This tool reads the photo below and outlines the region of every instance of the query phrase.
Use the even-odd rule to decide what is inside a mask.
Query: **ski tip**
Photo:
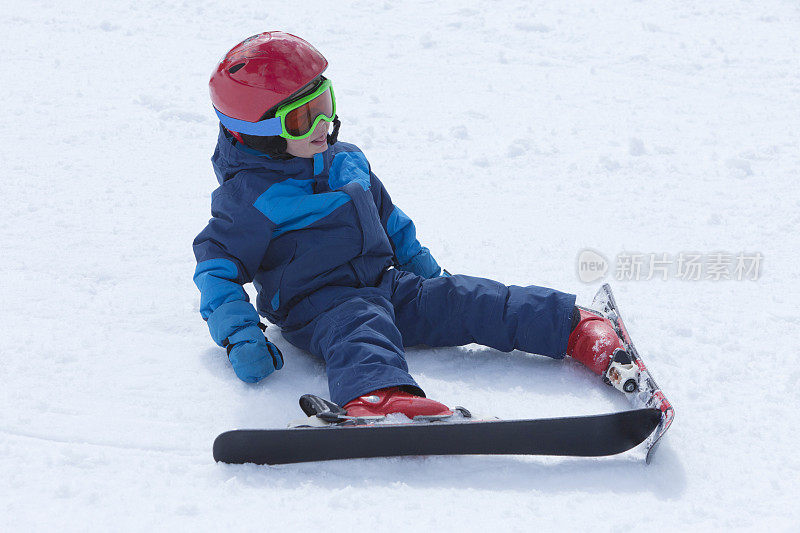
[[[647,453],[645,459],[645,464],[650,465],[652,461],[653,456],[656,450],[660,444],[660,439],[657,439],[650,447],[647,451]]]
[[[661,421],[656,429],[656,433],[651,441],[647,450],[646,459],[646,464],[650,465],[655,452],[661,443],[664,435],[671,425],[674,419],[674,411],[671,406],[669,409],[663,412]]]
[[[604,455],[611,455],[631,449],[647,441],[657,429],[661,423],[662,419],[662,414],[660,410],[655,408],[642,408],[633,410],[620,412],[619,415],[623,415],[618,420],[624,420],[621,430],[625,436],[624,445],[614,449],[612,452]]]
[[[623,412],[626,420],[625,424],[629,435],[631,439],[630,443],[632,447],[642,443],[658,428],[662,420],[662,414],[660,410],[655,408],[642,408]]]
[[[652,427],[651,431],[655,430],[661,422],[662,418],[662,410],[655,408],[650,408],[646,409],[643,409],[643,411],[647,411],[647,421]]]
[[[648,435],[658,427],[662,420],[662,412],[657,408],[650,407],[648,408],[641,408],[613,413],[602,416],[614,417],[618,417],[623,420],[628,424],[634,424]]]
[[[224,432],[226,433],[219,434],[214,440],[212,448],[213,452],[213,457],[216,462],[222,462],[221,449],[222,443],[225,438],[225,434],[229,432]]]
[[[233,463],[239,462],[235,458],[241,438],[242,430],[229,430],[218,435],[215,439],[212,447],[214,462]]]

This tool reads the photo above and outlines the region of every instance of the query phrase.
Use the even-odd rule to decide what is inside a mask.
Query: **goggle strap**
[[[237,119],[228,116],[222,113],[214,107],[214,109],[220,121],[227,129],[248,135],[265,136],[280,136],[282,132],[281,118],[277,117],[272,118],[256,122],[251,122]]]

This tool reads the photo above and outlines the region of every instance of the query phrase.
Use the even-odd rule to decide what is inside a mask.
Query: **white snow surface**
[[[448,0],[417,2],[95,2],[3,2],[0,29],[2,106],[0,260],[0,529],[5,531],[142,530],[390,531],[665,530],[795,530],[800,527],[798,457],[798,260],[800,217],[800,5],[776,0],[753,2],[467,2]],[[327,55],[343,123],[340,138],[361,146],[397,204],[415,221],[420,239],[447,270],[523,285],[543,285],[578,294],[578,303],[588,304],[599,283],[582,284],[576,275],[576,256],[587,246],[611,258],[621,252],[762,252],[764,260],[758,281],[611,281],[633,338],[676,410],[676,419],[653,463],[645,467],[640,450],[599,459],[498,456],[394,458],[265,467],[214,464],[210,447],[216,434],[236,427],[280,427],[301,416],[296,399],[305,392],[328,396],[323,363],[289,345],[273,325],[267,335],[284,351],[286,367],[255,386],[239,382],[199,315],[191,241],[209,219],[210,194],[217,185],[209,162],[218,128],[208,97],[207,78],[226,50],[249,35],[274,28],[299,34]],[[600,413],[629,408],[624,399],[578,363],[474,346],[408,350],[408,366],[430,397],[507,419]]]

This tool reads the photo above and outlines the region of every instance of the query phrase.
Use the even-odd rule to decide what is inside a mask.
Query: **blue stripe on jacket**
[[[274,184],[270,188],[257,198],[253,205],[278,226],[273,233],[273,238],[289,231],[305,228],[329,215],[339,207],[349,201],[349,197],[345,193],[337,192],[313,194],[313,179],[304,180],[288,179],[282,182]]]

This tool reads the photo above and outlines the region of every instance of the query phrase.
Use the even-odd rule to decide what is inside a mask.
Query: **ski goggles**
[[[279,136],[289,139],[304,139],[311,135],[321,120],[332,122],[336,114],[336,103],[331,81],[323,78],[319,86],[310,93],[296,100],[289,102],[278,107],[274,117],[256,122],[252,122],[236,119],[225,115],[215,108],[215,111],[223,125],[229,130],[249,135],[264,136]]]

